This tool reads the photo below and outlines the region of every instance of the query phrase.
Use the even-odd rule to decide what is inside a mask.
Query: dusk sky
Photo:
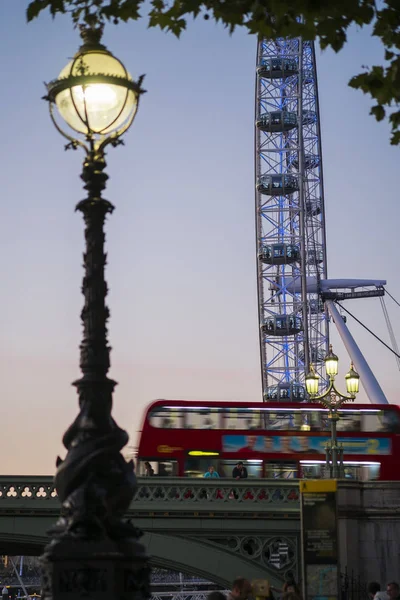
[[[240,30],[231,37],[222,27],[202,20],[190,24],[180,40],[147,26],[145,22],[106,26],[104,42],[135,77],[145,72],[145,93],[135,123],[125,138],[125,146],[110,150],[107,157],[110,180],[105,195],[117,208],[107,223],[107,239],[112,377],[119,382],[114,398],[114,417],[129,432],[134,446],[145,406],[157,398],[260,401],[261,391],[256,293],[254,210],[254,97],[256,38]],[[2,366],[1,439],[1,474],[53,474],[57,452],[62,454],[61,435],[77,414],[77,396],[70,383],[79,376],[79,358],[83,231],[82,216],[73,209],[84,193],[80,176],[83,153],[64,150],[64,141],[50,122],[43,83],[56,77],[81,43],[68,17],[52,20],[46,15],[27,25],[24,14],[29,0],[0,0],[1,109],[1,218],[2,268],[0,361]],[[388,290],[399,300],[399,149],[389,145],[389,128],[369,117],[370,99],[347,87],[347,82],[362,66],[380,63],[383,51],[369,33],[352,30],[349,43],[340,54],[318,52],[318,65],[327,224],[329,277],[386,278]],[[400,376],[394,357],[349,317],[348,324],[391,403],[399,403]],[[388,342],[388,335],[378,298],[345,304],[359,318]],[[340,359],[340,387],[350,361],[332,325],[332,341]],[[399,334],[399,308],[388,297],[387,304],[395,332]]]

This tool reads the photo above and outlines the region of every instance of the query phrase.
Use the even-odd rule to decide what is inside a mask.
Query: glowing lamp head
[[[329,351],[324,360],[325,362],[325,367],[327,375],[331,378],[335,377],[337,375],[338,371],[338,364],[339,360],[337,356],[333,353],[332,349],[332,345],[329,346]]]
[[[348,373],[345,375],[346,385],[347,390],[348,394],[355,397],[355,396],[359,391],[359,383],[360,377],[358,373],[354,370],[354,366],[352,362]]]
[[[112,55],[100,42],[103,29],[82,28],[81,33],[84,43],[74,57],[61,72],[58,78],[47,85],[48,93],[46,99],[53,105],[57,107],[59,115],[73,131],[83,135],[90,140],[107,136],[119,136],[130,126],[137,110],[139,97],[142,91],[140,87],[141,79],[136,84],[121,61]]]
[[[318,394],[319,384],[319,376],[316,374],[314,369],[312,365],[311,364],[311,369],[309,373],[306,375],[305,379],[306,389],[308,394],[312,397],[312,396],[316,396]]]

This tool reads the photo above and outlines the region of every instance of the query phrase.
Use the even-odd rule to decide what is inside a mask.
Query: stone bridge
[[[138,487],[127,516],[144,532],[143,541],[154,565],[200,576],[227,588],[235,576],[242,575],[251,579],[267,577],[273,586],[281,587],[285,573],[291,571],[300,580],[300,507],[298,481],[260,479],[243,481],[225,479],[215,480],[152,477],[139,479]],[[365,581],[376,580],[382,583],[398,578],[398,566],[400,562],[400,482],[361,482],[344,480],[339,482],[338,496],[340,557],[342,569],[346,567]],[[60,506],[51,477],[29,476],[9,477],[3,475],[0,479],[0,554],[24,554],[39,555],[46,541],[46,532],[58,517]]]
[[[227,588],[235,576],[242,575],[252,579],[266,577],[277,587],[281,587],[284,575],[289,569],[299,578],[300,532],[298,482],[292,481],[250,480],[246,481],[169,478],[139,478],[138,487],[127,516],[144,532],[143,540],[153,565],[198,575]],[[60,506],[51,477],[29,476],[12,477],[2,476],[0,480],[0,554],[14,554],[39,555],[46,541],[46,532],[58,517]]]

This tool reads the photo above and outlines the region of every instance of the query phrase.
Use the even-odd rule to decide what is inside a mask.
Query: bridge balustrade
[[[224,478],[212,480],[169,477],[151,477],[147,478],[138,478],[138,486],[131,504],[130,511],[139,512],[161,509],[172,511],[181,511],[184,506],[195,510],[198,506],[208,510],[239,510],[243,512],[258,510],[299,510],[299,494],[297,481],[256,479],[238,480]],[[54,485],[51,477],[13,477],[1,476],[0,481],[0,512],[4,509],[19,509],[52,510],[57,511],[60,505]]]

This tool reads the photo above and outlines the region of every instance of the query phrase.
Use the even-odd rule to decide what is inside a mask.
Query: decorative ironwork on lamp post
[[[123,518],[137,489],[133,461],[126,462],[120,452],[129,439],[127,433],[117,425],[112,416],[112,395],[116,382],[107,377],[110,365],[107,326],[109,311],[106,305],[107,287],[104,274],[106,262],[104,225],[107,214],[113,211],[113,205],[101,196],[108,178],[105,172],[105,148],[122,143],[121,137],[133,122],[143,90],[141,86],[143,75],[136,83],[120,61],[101,44],[102,27],[81,27],[82,46],[57,79],[48,84],[45,98],[49,103],[51,117],[57,129],[68,141],[66,148],[81,148],[85,151],[82,178],[88,196],[75,207],[83,214],[85,225],[84,277],[82,287],[84,305],[81,315],[84,336],[80,346],[81,378],[74,382],[79,395],[79,414],[64,435],[63,442],[68,452],[64,460],[58,458],[55,484],[62,506],[59,520],[49,533],[51,538],[41,559],[43,596],[47,599],[68,600],[81,596],[103,600],[118,598],[125,600],[142,600],[149,597],[149,569],[144,548],[139,542],[141,532]],[[68,127],[67,131],[58,123],[60,115]]]
[[[329,385],[325,392],[318,396],[319,382],[320,377],[316,374],[312,364],[310,372],[305,378],[306,388],[308,393],[312,400],[316,401],[328,409],[328,416],[331,426],[331,438],[326,447],[326,464],[330,469],[331,477],[336,478],[344,476],[343,469],[343,446],[338,447],[337,434],[337,423],[340,418],[338,411],[345,402],[354,401],[359,389],[359,375],[354,369],[353,362],[351,364],[349,372],[345,375],[346,385],[348,395],[340,393],[335,386],[335,378],[338,372],[338,364],[339,360],[332,350],[332,345],[330,345],[329,352],[325,358],[325,366],[326,372],[329,378]]]

